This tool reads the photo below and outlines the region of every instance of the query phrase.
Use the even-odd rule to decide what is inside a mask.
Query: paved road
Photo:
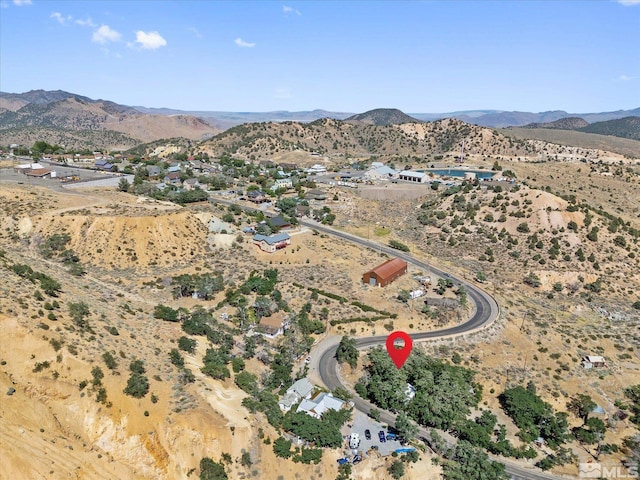
[[[437,276],[450,278],[456,283],[464,285],[468,295],[474,302],[475,308],[470,319],[463,323],[449,328],[426,332],[411,334],[413,341],[421,341],[442,338],[454,338],[478,331],[492,324],[500,314],[499,306],[493,297],[479,288],[415,258],[408,253],[397,250],[385,245],[355,236],[326,226],[314,221],[302,220],[300,224],[316,230],[399,258],[427,272],[431,272]],[[335,356],[340,337],[334,336],[327,338],[314,347],[311,355],[313,359],[309,368],[317,371],[319,377],[328,389],[333,390],[339,387],[350,389],[343,384],[338,372],[338,364]],[[505,459],[491,456],[504,464],[508,475],[514,480],[554,480],[566,478],[546,473],[538,469],[528,468]],[[367,414],[374,408],[380,411],[380,420],[390,425],[395,425],[395,414],[381,409],[355,394],[352,400],[356,409]],[[387,335],[355,339],[358,350],[385,344]],[[431,444],[431,436],[427,429],[420,427],[418,433],[421,440]],[[448,444],[453,444],[456,439],[444,432],[438,432]],[[235,202],[218,199],[211,199],[220,203],[231,204]]]
[[[398,257],[417,267],[441,277],[445,276],[450,278],[455,282],[464,285],[468,295],[475,304],[475,309],[470,319],[463,323],[449,328],[426,332],[411,334],[413,341],[420,341],[441,338],[451,338],[471,333],[482,329],[491,324],[498,318],[500,311],[498,304],[490,295],[477,287],[417,259],[405,252],[340,231],[330,228],[312,221],[302,221],[301,224],[327,234],[337,236],[348,241]],[[327,388],[333,390],[339,387],[346,388],[339,375],[335,355],[338,343],[335,337],[330,337],[316,346],[313,353],[317,360],[313,366],[317,365],[319,376]],[[538,470],[524,467],[501,458],[491,457],[505,464],[506,472],[515,480],[553,480],[561,478]],[[353,401],[356,409],[368,414],[372,407],[380,411],[380,420],[394,426],[396,414],[383,410],[354,394]],[[358,350],[385,344],[387,335],[355,339]],[[428,444],[432,444],[430,433],[426,428],[420,427],[417,435]],[[438,432],[448,444],[453,444],[455,439],[444,432]]]

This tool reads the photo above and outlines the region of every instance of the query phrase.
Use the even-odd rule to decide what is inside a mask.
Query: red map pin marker
[[[389,335],[386,341],[386,348],[389,355],[396,366],[399,370],[401,368],[411,353],[412,347],[412,339],[407,333],[400,331],[396,331]],[[399,348],[396,345],[396,340],[402,340],[405,345]]]

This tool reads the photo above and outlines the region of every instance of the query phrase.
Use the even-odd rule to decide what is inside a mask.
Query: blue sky
[[[640,107],[640,0],[382,1],[151,1],[102,1],[0,0],[0,91],[18,93],[33,89],[62,90],[124,104],[192,110],[252,111],[328,109],[333,111],[360,112],[375,108],[398,108],[408,113],[445,112],[480,109],[533,111],[562,110],[578,114]]]

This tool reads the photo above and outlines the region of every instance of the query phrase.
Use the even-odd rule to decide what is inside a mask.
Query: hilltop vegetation
[[[38,140],[44,140],[50,143],[63,145],[67,148],[87,148],[126,149],[138,144],[163,138],[182,137],[199,140],[218,132],[206,122],[194,116],[180,115],[171,116],[144,114],[134,108],[102,100],[95,100],[61,91],[54,92],[34,91],[23,94],[1,94],[0,99],[0,143],[29,145]]]
[[[581,118],[575,117],[570,117],[557,120],[553,122],[545,123],[531,123],[521,128],[525,129],[546,129],[569,130],[577,131],[602,135],[606,135],[635,140],[640,140],[640,117],[633,116],[598,122],[590,124]]]
[[[194,151],[204,152],[213,157],[227,154],[250,160],[269,158],[279,158],[290,152],[316,152],[341,162],[353,158],[374,156],[382,160],[431,160],[441,155],[458,153],[463,140],[468,155],[524,157],[537,160],[555,157],[597,159],[603,154],[593,149],[569,147],[533,140],[524,140],[506,136],[491,129],[472,125],[453,119],[448,119],[425,123],[407,123],[400,125],[382,126],[355,124],[337,120],[323,119],[307,124],[293,122],[273,123],[254,123],[234,127],[198,145]]]

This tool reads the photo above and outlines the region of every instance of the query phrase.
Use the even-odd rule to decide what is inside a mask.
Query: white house
[[[308,379],[304,378],[295,382],[286,392],[283,398],[278,402],[280,407],[283,412],[287,412],[297,403],[301,400],[310,398],[315,388]]]
[[[276,179],[274,184],[272,185],[271,190],[274,191],[283,188],[289,189],[293,187],[292,179],[288,178],[284,178],[282,179]]]
[[[313,174],[326,173],[327,171],[326,167],[322,165],[318,164],[316,164],[311,167],[305,170],[306,173]]]
[[[303,412],[318,419],[322,417],[323,413],[330,409],[338,411],[343,408],[345,402],[334,397],[329,393],[322,393],[311,399],[303,399],[297,410],[299,412]]]

